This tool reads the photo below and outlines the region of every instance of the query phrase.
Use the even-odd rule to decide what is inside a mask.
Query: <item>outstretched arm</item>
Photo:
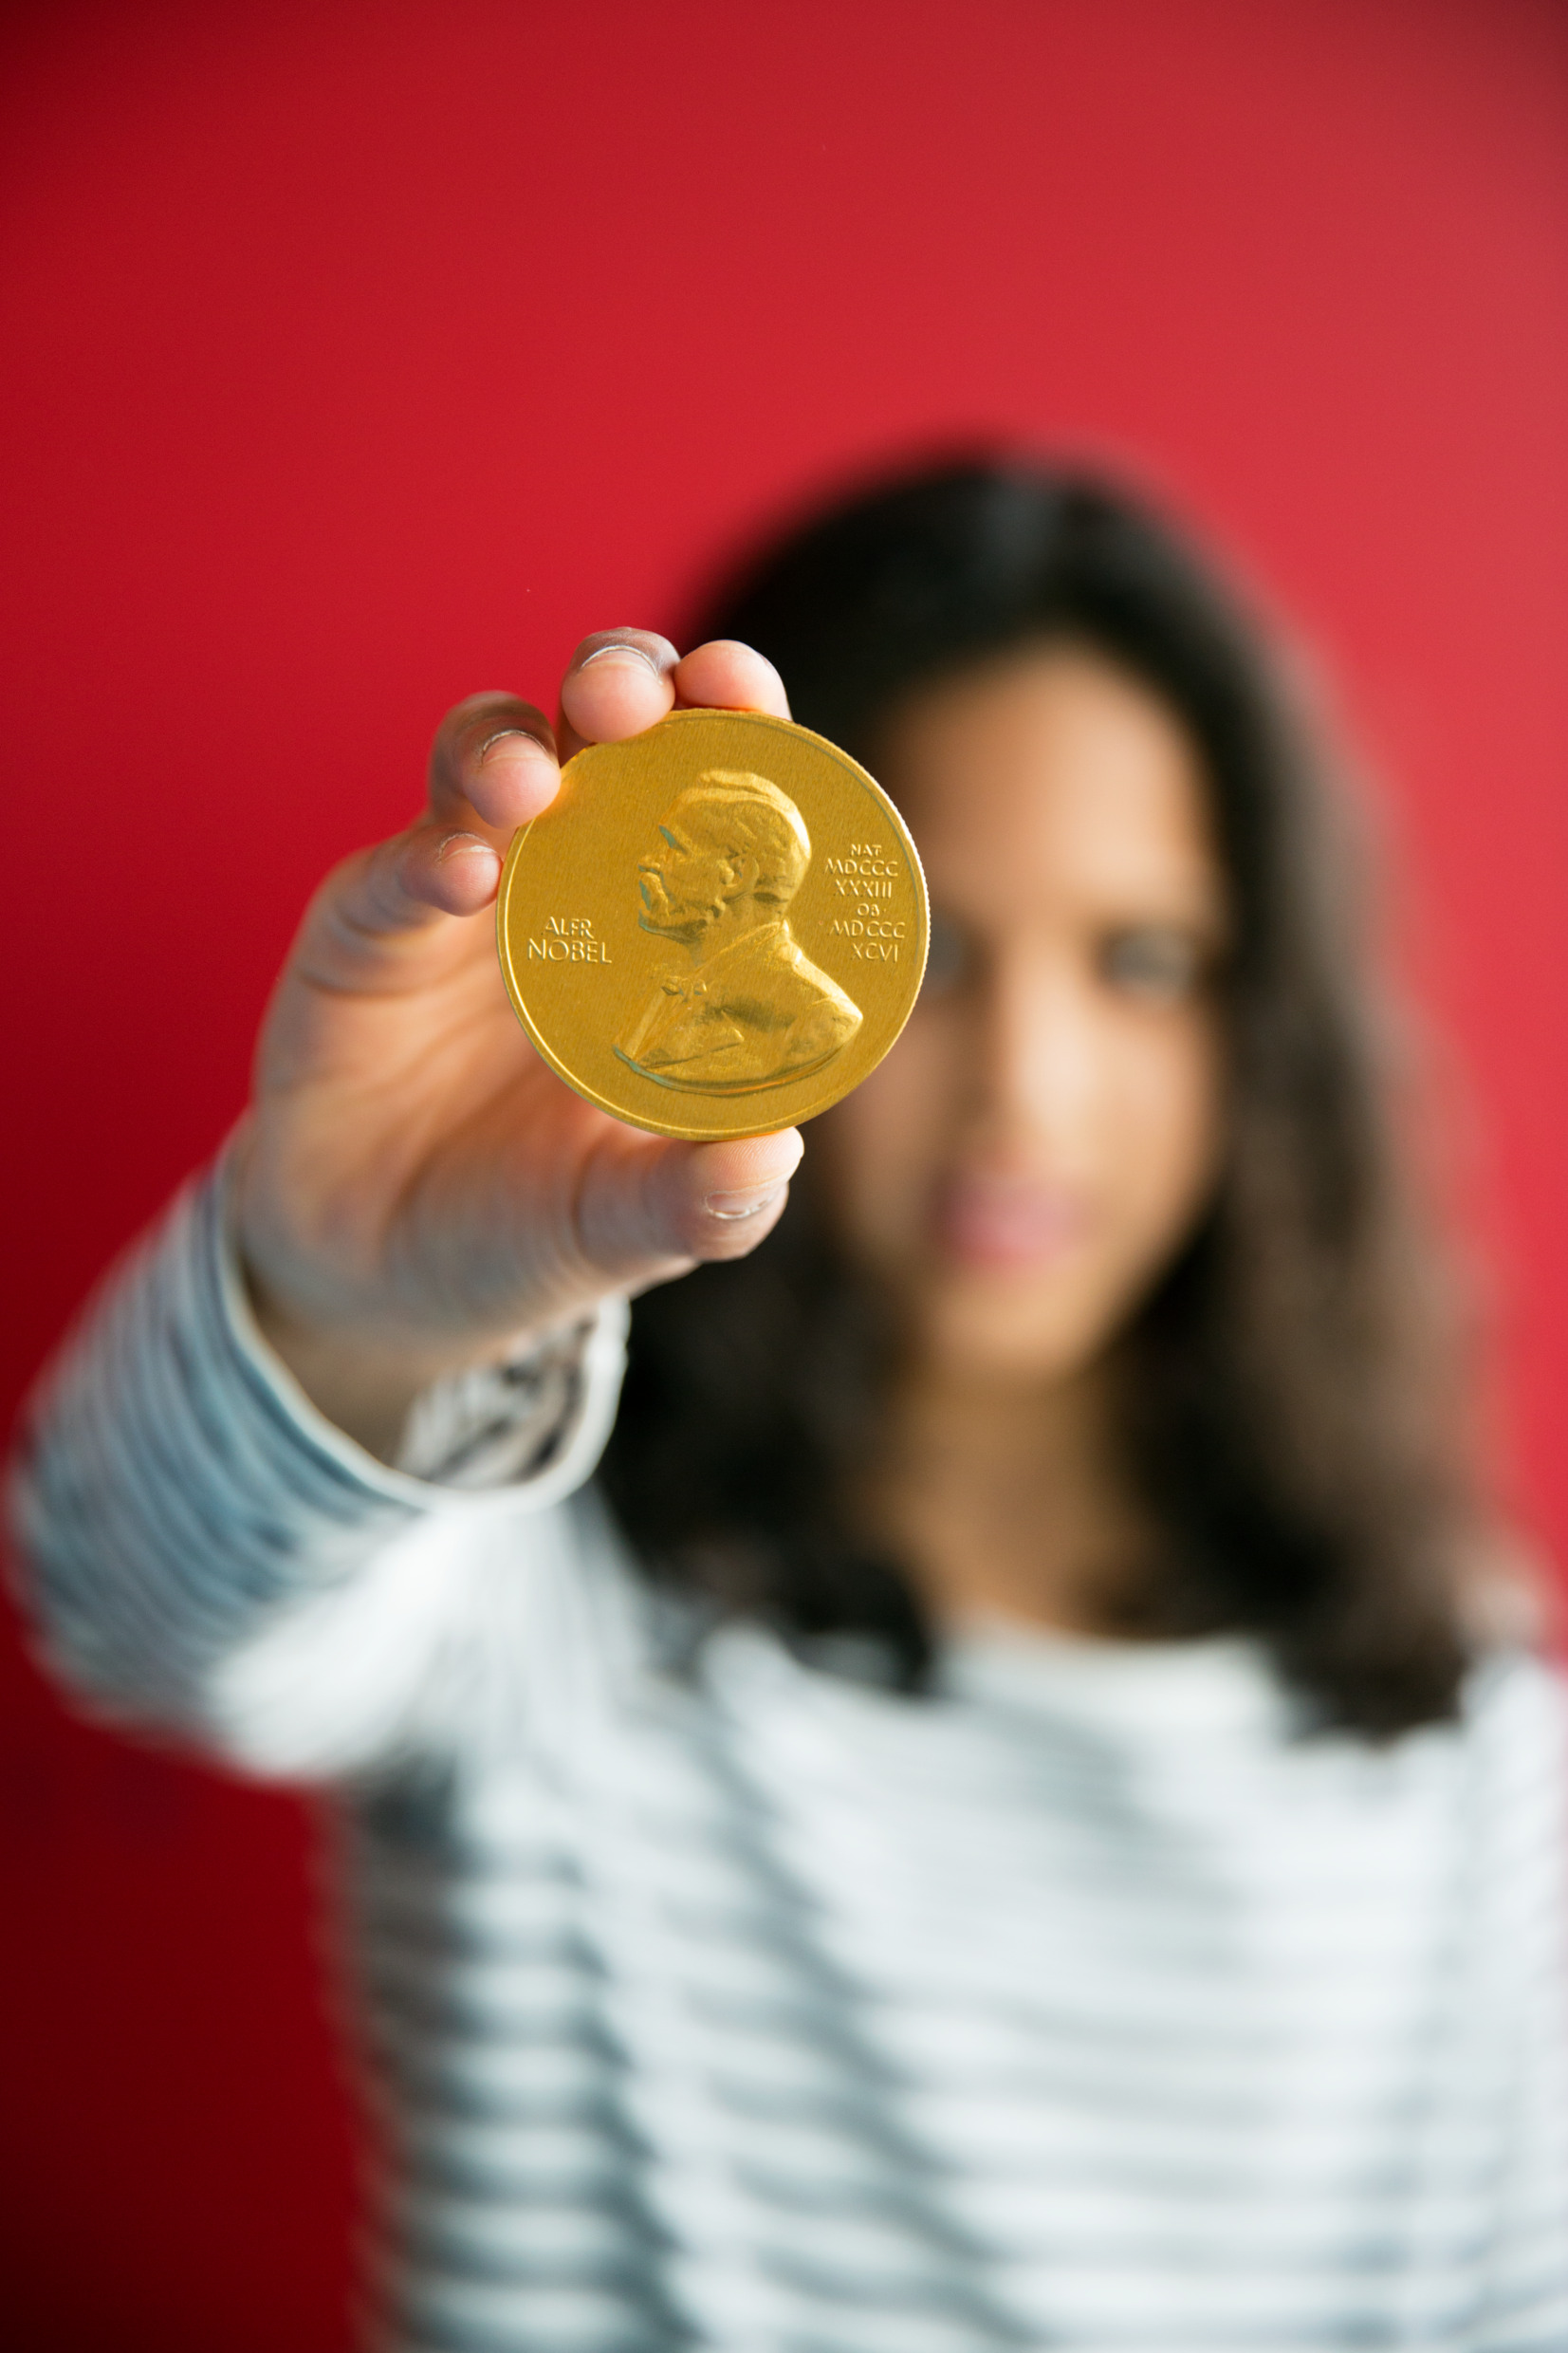
[[[527,1546],[549,1549],[551,1510],[590,1471],[614,1410],[624,1297],[703,1258],[740,1255],[773,1225],[801,1148],[795,1135],[693,1148],[628,1130],[581,1102],[538,1061],[507,1004],[494,954],[491,911],[505,837],[556,790],[554,733],[530,705],[489,695],[459,707],[436,735],[428,809],[405,835],[346,862],[317,896],[280,981],[262,1040],[253,1104],[217,1178],[193,1191],[115,1280],[41,1393],[14,1489],[14,1515],[45,1638],[68,1677],[101,1705],[282,1769],[358,1760],[406,1724],[437,1653],[482,1581],[487,1529],[528,1520]],[[620,631],[584,642],[562,689],[568,742],[639,732],[677,697],[782,709],[776,674],[743,647],[708,646],[680,663],[663,640]],[[276,1724],[257,1747],[249,1664],[269,1655],[312,1693],[309,1738]],[[422,1477],[392,1466],[415,1404]]]

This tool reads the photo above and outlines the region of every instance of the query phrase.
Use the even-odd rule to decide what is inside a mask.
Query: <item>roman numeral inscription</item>
[[[836,895],[850,903],[838,911],[830,924],[830,934],[846,939],[858,960],[896,963],[908,929],[906,918],[895,918],[886,903],[894,899],[895,881],[902,878],[901,862],[879,842],[851,843],[848,855],[826,858],[825,868],[833,878]]]

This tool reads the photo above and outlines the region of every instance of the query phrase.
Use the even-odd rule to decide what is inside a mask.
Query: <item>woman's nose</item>
[[[989,1115],[1005,1129],[1065,1142],[1091,1114],[1102,1067],[1091,992],[1067,958],[1040,952],[997,959],[983,991],[980,1072]]]

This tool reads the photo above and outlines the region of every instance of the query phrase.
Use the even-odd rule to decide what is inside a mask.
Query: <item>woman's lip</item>
[[[1055,1189],[1015,1182],[959,1182],[946,1189],[938,1200],[935,1222],[938,1240],[949,1254],[973,1266],[1010,1267],[1043,1264],[1066,1255],[1082,1238],[1087,1221],[1079,1203]]]

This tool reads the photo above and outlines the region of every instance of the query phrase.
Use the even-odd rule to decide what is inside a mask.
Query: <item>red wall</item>
[[[233,1116],[261,997],[306,887],[335,855],[410,812],[434,717],[471,687],[513,683],[542,699],[576,635],[610,621],[667,622],[706,558],[809,486],[876,454],[982,428],[1126,455],[1213,531],[1303,626],[1379,770],[1412,888],[1414,955],[1467,1070],[1468,1184],[1489,1235],[1522,1494],[1538,1528],[1568,1539],[1568,1464],[1556,1435],[1568,1361],[1568,1223],[1558,1213],[1568,958],[1561,934],[1568,563],[1568,15],[1526,0],[879,0],[279,7],[12,8],[3,101],[5,462],[14,529],[5,570],[7,840],[5,1377],[13,1394],[97,1269]],[[8,2344],[52,2353],[324,2353],[344,2344],[351,2146],[312,1969],[301,1811],[70,1724],[16,1654],[7,1659],[0,1746],[5,1919],[0,2180]]]

